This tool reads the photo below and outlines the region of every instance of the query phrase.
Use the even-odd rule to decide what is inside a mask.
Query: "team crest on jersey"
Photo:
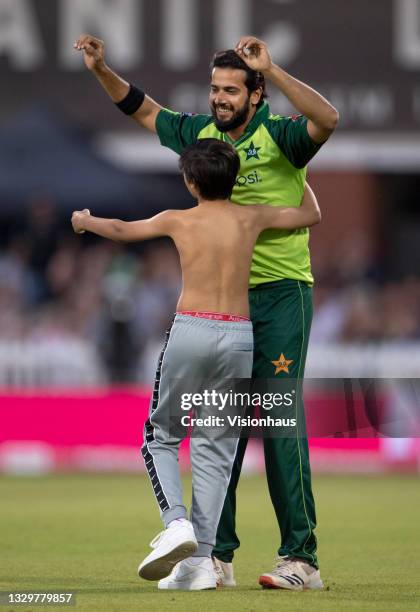
[[[285,357],[283,353],[282,352],[277,361],[276,360],[271,362],[275,367],[275,375],[276,375],[281,372],[285,372],[285,373],[289,374],[289,365],[293,363],[294,360],[290,360]]]
[[[244,150],[246,154],[246,160],[244,161],[248,161],[251,158],[255,158],[259,160],[260,158],[258,152],[261,148],[262,147],[256,147],[253,142],[252,140],[247,151],[245,148]]]

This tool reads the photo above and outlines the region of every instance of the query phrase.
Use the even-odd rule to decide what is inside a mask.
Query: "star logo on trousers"
[[[289,365],[293,363],[294,360],[287,360],[283,353],[281,353],[280,357],[275,361],[270,362],[275,366],[275,375],[276,375],[281,372],[285,372],[285,373],[289,374]]]

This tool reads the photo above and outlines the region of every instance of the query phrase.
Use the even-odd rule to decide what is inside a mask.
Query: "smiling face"
[[[216,127],[223,132],[227,132],[235,129],[249,122],[255,112],[255,108],[261,96],[261,90],[256,90],[250,94],[245,83],[246,75],[245,71],[239,69],[223,68],[215,67],[212,72],[211,86],[209,98],[209,102]]]

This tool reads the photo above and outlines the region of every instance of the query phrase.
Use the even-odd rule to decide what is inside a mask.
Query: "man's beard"
[[[227,121],[220,120],[217,115],[216,109],[216,105],[213,103],[211,106],[212,115],[214,120],[215,125],[219,131],[226,133],[235,129],[247,122],[249,111],[249,97],[246,102],[242,108],[235,112],[233,114],[231,119]]]

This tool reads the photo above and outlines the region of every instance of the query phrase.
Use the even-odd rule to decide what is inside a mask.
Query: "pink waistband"
[[[232,322],[237,322],[250,321],[250,319],[244,316],[212,312],[187,311],[178,311],[177,314],[185,315],[199,318],[203,318],[213,320],[225,321]]]

